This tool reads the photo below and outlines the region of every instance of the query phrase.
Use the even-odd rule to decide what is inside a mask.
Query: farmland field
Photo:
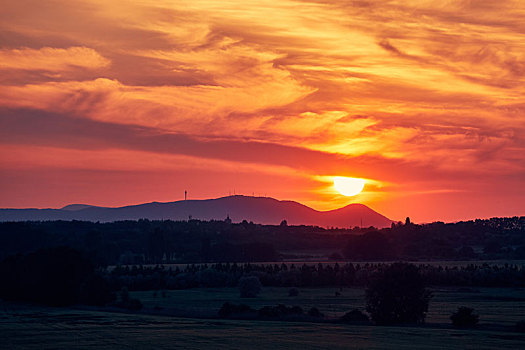
[[[204,288],[170,291],[164,291],[165,297],[161,291],[136,292],[130,293],[141,300],[146,308],[161,308],[176,314],[186,316],[197,315],[203,317],[215,317],[222,304],[226,301],[237,304],[243,303],[257,309],[269,305],[283,304],[300,306],[306,311],[312,307],[316,307],[328,317],[339,317],[353,308],[357,308],[364,311],[365,305],[365,290],[360,288],[346,288],[342,290],[335,288],[309,288],[299,289],[300,293],[297,297],[288,297],[288,288],[268,288],[263,289],[262,293],[256,298],[240,298],[237,288]],[[480,322],[485,324],[504,325],[508,326],[513,325],[518,321],[525,319],[525,289],[521,288],[439,288],[433,289],[433,297],[430,302],[426,323],[432,323],[449,324],[451,314],[461,306],[467,306],[475,309],[480,315]],[[336,297],[336,291],[341,295]]]
[[[268,349],[326,349],[368,348],[373,349],[395,348],[428,349],[463,348],[468,349],[525,348],[525,334],[512,331],[512,325],[524,318],[525,300],[525,291],[521,289],[484,288],[468,290],[451,288],[434,290],[426,325],[417,327],[411,326],[387,327],[347,325],[327,323],[184,318],[180,315],[196,317],[214,317],[223,302],[246,303],[256,308],[281,303],[301,306],[304,310],[314,305],[329,317],[338,316],[355,307],[364,310],[364,289],[344,289],[339,296],[335,296],[336,288],[301,289],[298,297],[288,297],[288,288],[265,288],[257,299],[240,299],[235,288],[196,289],[175,291],[157,292],[135,292],[130,295],[141,299],[144,304],[144,312],[137,314],[88,309],[37,307],[5,303],[0,307],[0,349],[51,349],[60,348],[101,349]],[[463,305],[473,307],[480,316],[480,327],[475,330],[457,330],[450,327],[448,317],[457,307]],[[157,312],[178,315],[174,316],[153,314]]]

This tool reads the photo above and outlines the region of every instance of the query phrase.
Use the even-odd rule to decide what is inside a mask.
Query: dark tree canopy
[[[372,260],[382,260],[391,258],[392,256],[391,248],[388,241],[387,237],[383,234],[377,231],[372,231],[362,235],[351,237],[349,242],[344,250],[345,257],[349,259]]]
[[[0,263],[0,297],[7,300],[30,302],[58,306],[64,306],[79,303],[102,305],[110,301],[112,297],[106,281],[95,274],[93,266],[89,260],[80,252],[68,247],[57,247],[55,248],[42,249],[24,256],[20,255],[8,257]]]
[[[418,268],[414,265],[405,263],[395,263],[381,270],[371,281],[366,291],[367,309],[371,316],[371,319],[377,324],[382,325],[404,323],[419,323],[423,322],[428,310],[428,306],[431,295],[430,291],[425,288],[424,282]]]
[[[467,307],[459,307],[457,312],[453,313],[450,318],[454,327],[465,328],[474,327],[478,324],[479,320],[479,315],[474,314],[474,309]]]
[[[71,247],[84,252],[96,265],[182,263],[229,262],[251,262],[276,261],[300,257],[299,251],[317,251],[315,255],[333,253],[331,259],[340,260],[342,255],[349,260],[374,261],[400,259],[410,260],[421,259],[473,259],[490,260],[501,259],[525,259],[525,217],[496,218],[453,223],[436,222],[422,225],[411,223],[407,225],[402,223],[378,230],[372,227],[364,228],[327,228],[303,225],[263,225],[246,222],[233,224],[230,220],[199,221],[194,219],[186,221],[154,220],[123,221],[108,223],[78,221],[0,222],[0,260],[12,255],[29,253],[41,248],[47,248],[62,245]],[[475,251],[471,247],[484,247]]]
[[[241,298],[253,298],[257,296],[261,291],[262,285],[258,277],[254,276],[242,276],[239,281],[239,289]]]

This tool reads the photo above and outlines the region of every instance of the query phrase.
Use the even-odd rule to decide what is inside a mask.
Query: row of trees
[[[333,252],[332,257],[356,261],[404,259],[525,259],[525,217],[509,218],[498,218],[446,224],[439,222],[422,225],[413,224],[408,220],[403,224],[394,224],[389,228],[379,230],[372,227],[347,229],[327,228],[312,226],[262,225],[247,222],[235,223],[228,221],[154,221],[146,220],[99,223],[75,221],[21,222],[0,222],[0,259],[13,254],[30,252],[40,248],[64,245],[84,251],[100,265],[160,263],[277,261],[301,257],[300,251]]]
[[[188,283],[190,276],[201,284],[238,285],[242,297],[256,297],[261,290],[263,284],[274,283],[284,275],[294,275],[298,278],[308,276],[332,286],[351,281],[357,281],[356,276],[366,276],[366,297],[366,310],[375,324],[381,325],[424,322],[432,292],[426,288],[432,273],[453,271],[465,274],[474,274],[480,271],[490,271],[497,274],[518,273],[518,285],[525,286],[525,270],[516,266],[471,265],[461,268],[434,267],[430,265],[416,265],[405,263],[353,265],[304,265],[300,267],[281,265],[224,264],[206,265],[189,265],[182,269],[166,269],[162,266],[150,267],[118,267],[109,272],[95,269],[92,263],[79,251],[67,247],[47,248],[25,255],[18,255],[7,258],[0,263],[0,299],[28,302],[57,306],[64,306],[81,303],[91,305],[111,305],[138,311],[142,306],[140,301],[129,296],[128,288],[158,289],[167,287],[171,277]],[[322,314],[315,308],[311,308],[306,315],[300,307],[288,307],[281,305],[274,307],[264,307],[257,311],[247,307],[227,304],[218,312],[221,317],[235,317],[235,313],[251,313],[263,318],[296,317],[323,318]],[[462,307],[451,317],[453,324],[462,327],[473,326],[479,321],[472,309]],[[340,322],[363,322],[368,317],[356,309],[342,317]],[[290,288],[290,296],[297,296],[298,288]],[[120,290],[120,299],[116,301],[115,290]],[[343,279],[345,275],[350,276],[348,280]],[[142,279],[143,285],[136,283]]]
[[[91,305],[104,305],[113,300],[114,296],[106,279],[97,271],[92,263],[83,253],[68,247],[57,247],[46,249],[42,249],[26,255],[11,256],[0,263],[0,298],[5,300],[30,302],[56,306],[65,306],[79,303]]]
[[[424,322],[432,295],[431,291],[427,288],[419,267],[406,263],[396,263],[389,265],[383,265],[371,278],[366,289],[366,310],[369,314],[371,319],[376,325],[409,324],[418,324]],[[298,306],[289,307],[280,304],[274,307],[265,306],[259,310],[255,310],[244,304],[235,305],[226,302],[218,312],[220,317],[233,318],[254,318],[305,319],[319,319],[325,317],[317,308],[313,307],[305,314],[302,308]],[[479,315],[474,314],[472,308],[460,307],[450,318],[454,326],[464,328],[473,327],[478,323]],[[261,284],[256,276],[243,276],[239,282],[240,297],[255,297],[261,291]],[[354,309],[337,320],[339,322],[357,324],[369,324],[369,317],[358,309]],[[297,296],[298,292],[297,288],[291,288],[289,296]]]
[[[264,265],[260,264],[218,264],[188,265],[184,267],[169,268],[159,265],[154,267],[134,266],[118,266],[109,272],[106,277],[112,286],[119,289],[124,286],[132,290],[169,289],[182,289],[200,287],[232,287],[237,286],[239,279],[245,275],[256,276],[264,286],[297,287],[313,287],[334,286],[338,287],[355,286],[365,286],[369,284],[374,275],[391,264],[383,263],[353,264],[304,264],[299,266],[283,264]],[[452,286],[463,286],[510,287],[525,286],[525,267],[516,265],[504,265],[474,264],[463,266],[439,266],[427,264],[422,264],[417,266],[425,283],[429,285]]]

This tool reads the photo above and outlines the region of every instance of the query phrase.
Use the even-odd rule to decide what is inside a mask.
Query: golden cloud
[[[93,49],[85,47],[70,47],[65,49],[48,47],[44,47],[39,49],[24,48],[20,49],[4,49],[0,50],[0,69],[43,70],[53,72],[57,72],[79,68],[84,68],[93,69],[106,67],[110,65],[110,60],[106,59]]]

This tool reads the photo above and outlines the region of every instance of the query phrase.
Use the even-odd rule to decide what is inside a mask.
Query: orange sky
[[[59,207],[72,203],[117,206],[152,201],[182,200],[186,189],[190,198],[212,198],[235,193],[295,200],[323,211],[355,202],[363,203],[397,221],[409,215],[415,222],[450,221],[480,217],[525,215],[525,3],[521,1],[427,1],[417,0],[381,1],[174,1],[160,0],[128,1],[0,0],[0,207]],[[331,183],[332,176],[350,176],[368,179],[364,192],[351,198],[336,194]]]

